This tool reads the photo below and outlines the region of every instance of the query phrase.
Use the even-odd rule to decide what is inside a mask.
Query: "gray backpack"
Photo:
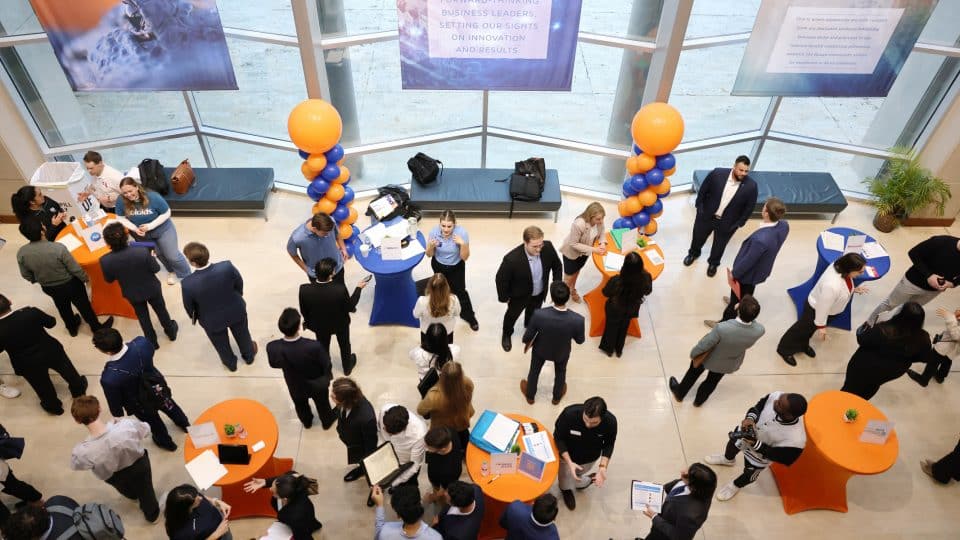
[[[72,517],[73,525],[54,540],[69,540],[78,534],[84,540],[124,540],[124,527],[120,518],[114,511],[105,505],[97,503],[89,503],[80,506],[75,509],[71,509],[61,505],[55,505],[47,508],[48,512],[52,512]]]

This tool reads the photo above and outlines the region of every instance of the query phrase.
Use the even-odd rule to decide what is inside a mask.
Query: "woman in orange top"
[[[469,432],[470,420],[475,413],[472,403],[472,398],[474,387],[472,380],[463,374],[462,364],[455,361],[448,361],[441,370],[438,383],[429,390],[417,407],[417,413],[431,421],[431,427],[449,427],[456,432],[461,444],[461,448],[466,448],[469,438]]]

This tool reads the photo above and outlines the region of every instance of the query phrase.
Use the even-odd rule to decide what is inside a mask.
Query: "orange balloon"
[[[351,206],[348,206],[349,216],[341,223],[351,224],[355,223],[358,218],[358,211],[353,207],[351,202]]]
[[[340,166],[340,176],[333,181],[333,184],[337,185],[346,183],[350,178],[350,172],[348,168],[344,166]]]
[[[353,234],[353,229],[351,224],[343,223],[339,226],[339,234],[340,238],[345,240],[350,238]]]
[[[308,180],[312,180],[319,174],[313,171],[309,166],[307,161],[303,161],[301,165],[301,171],[304,177]]]
[[[663,176],[667,177],[671,176],[676,173],[677,168],[675,165],[674,167],[668,170],[663,172]]]
[[[320,99],[308,99],[295,106],[288,118],[288,132],[293,143],[300,149],[311,154],[324,153],[336,145],[342,135],[342,120],[336,109],[329,103]]]
[[[324,197],[332,201],[339,201],[343,198],[344,194],[344,187],[340,184],[335,183],[331,184],[328,190]]]
[[[337,163],[337,165],[342,167],[345,161],[345,158],[341,158]]]
[[[324,213],[330,215],[336,209],[337,205],[336,201],[331,200],[323,196],[314,206],[314,213]]]
[[[655,214],[650,215],[651,218],[658,218],[663,215],[664,211],[665,210],[661,210],[661,211]]]
[[[644,229],[645,233],[650,235],[655,234],[658,230],[658,225],[655,219],[651,218],[649,222]]]
[[[644,154],[648,154],[653,156],[667,154],[674,150],[682,141],[684,130],[684,121],[679,112],[667,103],[655,102],[644,106],[635,114],[631,126],[631,133],[634,141]]]
[[[305,161],[307,168],[314,172],[314,176],[318,175],[324,168],[327,164],[326,157],[322,154],[311,154],[309,158]]]
[[[639,193],[634,197],[638,200],[638,204],[642,207],[646,207],[652,205],[657,199],[657,194],[649,187],[643,191]]]
[[[650,156],[644,155],[635,155],[627,159],[626,165],[627,171],[631,176],[633,175],[645,173],[655,166],[655,160]]]
[[[658,195],[661,195],[666,193],[670,190],[671,186],[669,179],[664,179],[661,184],[655,186],[651,186],[651,187],[647,189],[653,189],[654,193]]]

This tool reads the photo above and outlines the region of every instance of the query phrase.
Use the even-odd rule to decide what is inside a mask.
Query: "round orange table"
[[[597,287],[589,292],[583,297],[588,307],[590,315],[590,327],[589,336],[594,337],[601,336],[604,331],[606,319],[605,310],[606,298],[602,292],[603,288],[612,277],[619,274],[619,270],[607,270],[604,265],[604,256],[594,253],[592,257],[594,264],[601,274],[601,281]],[[645,269],[650,273],[653,280],[657,279],[664,269],[664,264],[654,265],[649,258],[646,251],[652,249],[659,254],[661,260],[665,257],[659,243],[642,248],[637,248],[643,260]],[[621,253],[609,230],[606,234],[607,240],[607,252]],[[641,337],[641,332],[636,317],[629,323],[628,334],[637,337]],[[649,243],[650,237],[644,237]]]
[[[271,492],[263,488],[252,494],[243,492],[243,484],[252,477],[262,478],[275,477],[293,469],[293,459],[279,458],[272,457],[278,442],[278,426],[272,413],[259,401],[238,398],[224,401],[209,408],[193,421],[194,425],[213,421],[223,444],[246,444],[249,448],[261,440],[266,444],[264,448],[256,452],[250,449],[251,459],[248,465],[225,464],[228,473],[214,484],[222,488],[222,499],[232,506],[230,519],[255,516],[276,517],[276,513],[270,505]],[[192,438],[187,436],[184,445],[184,461],[189,462],[208,448],[218,455],[218,446],[198,448],[193,445]],[[242,424],[248,434],[244,440],[238,437],[227,438],[224,432],[224,424]]]
[[[503,538],[507,532],[498,525],[500,517],[508,504],[516,499],[529,503],[550,489],[558,475],[560,460],[560,456],[552,435],[543,424],[532,418],[518,414],[512,413],[505,416],[522,423],[526,422],[534,424],[548,435],[556,460],[545,465],[544,473],[540,483],[520,473],[501,476],[492,482],[494,475],[483,476],[481,472],[482,461],[490,462],[490,454],[471,443],[466,449],[466,462],[468,473],[473,482],[479,486],[485,495],[485,511],[480,533],[478,539],[485,540]],[[521,447],[521,451],[525,450],[521,436],[517,439]]]
[[[108,246],[91,252],[72,226],[68,225],[56,236],[58,240],[70,234],[82,244],[70,253],[89,277],[89,282],[91,290],[91,305],[95,313],[99,315],[115,315],[135,319],[136,315],[130,303],[123,297],[119,282],[109,283],[105,281],[99,261],[101,257],[111,252]],[[110,214],[98,221],[102,225],[107,221],[115,218],[115,214]]]
[[[807,413],[803,416],[807,437],[806,445],[800,457],[789,467],[774,462],[770,467],[779,488],[786,513],[790,514],[813,509],[825,509],[847,513],[846,483],[854,475],[872,475],[884,472],[895,463],[898,453],[898,439],[895,431],[891,433],[885,443],[880,445],[859,441],[860,436],[869,420],[887,420],[886,416],[872,404],[856,395],[834,390],[818,394],[809,401]],[[845,410],[855,408],[859,414],[855,422],[848,423],[843,420]]]

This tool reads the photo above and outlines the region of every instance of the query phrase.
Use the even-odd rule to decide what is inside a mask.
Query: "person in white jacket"
[[[912,370],[907,371],[907,375],[923,387],[927,386],[931,378],[935,378],[941,385],[950,371],[954,360],[960,359],[960,325],[957,320],[960,316],[960,309],[951,312],[945,308],[941,307],[936,310],[937,315],[945,321],[945,330],[934,337],[933,346],[930,350],[926,359],[926,367],[922,373],[918,373]]]
[[[854,287],[853,279],[862,274],[866,265],[864,257],[857,253],[849,253],[842,256],[825,270],[807,298],[802,315],[786,332],[779,341],[777,352],[789,366],[797,366],[795,354],[801,352],[812,358],[817,354],[808,342],[816,332],[822,341],[826,339],[826,328],[828,317],[840,314],[845,308],[854,293],[863,294],[867,292],[867,288],[862,286]]]

